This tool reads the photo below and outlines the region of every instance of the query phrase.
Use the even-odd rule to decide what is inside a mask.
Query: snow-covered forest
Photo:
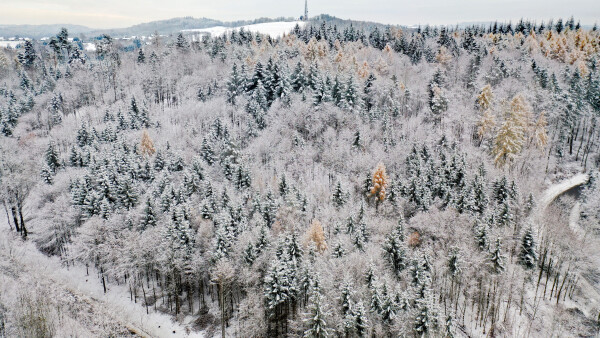
[[[5,275],[21,278],[28,273],[11,269],[9,248],[26,244],[60,260],[63,269],[75,269],[106,291],[119,286],[149,314],[164,313],[204,337],[374,337],[595,336],[600,328],[600,190],[598,168],[600,161],[600,31],[582,28],[573,18],[536,23],[525,21],[468,27],[368,28],[312,22],[278,39],[241,30],[214,37],[156,36],[147,44],[101,36],[95,40],[95,51],[86,51],[63,29],[47,42],[27,41],[21,49],[0,49],[0,165],[1,235],[13,244],[0,247],[0,337],[62,336],[66,319],[51,308],[67,296],[30,281],[28,287],[8,289]],[[98,324],[92,333],[98,336],[121,335],[128,330]],[[70,313],[69,323],[78,321],[78,313]]]

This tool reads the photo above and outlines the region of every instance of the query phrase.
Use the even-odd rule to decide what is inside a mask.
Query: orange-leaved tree
[[[144,129],[142,136],[141,144],[140,151],[141,149],[141,154],[144,155],[152,156],[156,151],[154,147],[153,141],[151,139],[147,131],[145,130]]]
[[[522,95],[516,95],[510,103],[510,107],[506,114],[505,119],[496,136],[493,150],[494,160],[497,166],[501,166],[507,163],[512,162],[521,151],[531,124],[531,112],[529,107]]]
[[[370,191],[370,196],[375,198],[377,205],[385,200],[386,196],[386,189],[388,185],[389,181],[388,175],[386,173],[386,169],[383,163],[381,161],[377,166],[373,174],[372,181],[372,185]]]
[[[321,224],[318,220],[314,219],[311,224],[309,230],[308,228],[307,237],[308,241],[311,241],[315,243],[316,248],[319,253],[321,253],[327,249],[327,245],[323,228]]]

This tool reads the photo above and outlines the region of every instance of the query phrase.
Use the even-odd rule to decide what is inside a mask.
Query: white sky
[[[264,17],[297,17],[303,14],[304,0],[102,0],[0,0],[0,24],[80,24],[95,28],[112,28],[125,27],[144,22],[187,16],[212,18],[226,21]],[[515,21],[522,17],[539,21],[560,17],[567,18],[572,15],[584,24],[591,24],[600,21],[600,0],[404,0],[309,0],[309,15],[325,13],[346,19],[366,20],[384,23],[409,25],[416,24],[454,24],[460,22],[485,21]]]

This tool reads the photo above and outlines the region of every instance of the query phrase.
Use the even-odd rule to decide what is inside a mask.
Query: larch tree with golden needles
[[[532,137],[534,143],[539,149],[543,149],[547,145],[548,141],[547,128],[546,130],[547,125],[547,121],[545,117],[545,113],[546,112],[542,111],[539,116],[533,130]]]
[[[531,114],[523,96],[518,94],[511,102],[509,110],[506,114],[505,119],[496,136],[493,149],[494,161],[497,166],[501,166],[507,163],[512,162],[521,151],[523,147],[529,127],[529,123]]]
[[[150,137],[147,131],[145,130],[144,130],[142,135],[141,146],[140,150],[141,150],[142,155],[152,156],[156,151],[153,142]]]
[[[370,196],[375,198],[376,203],[376,207],[385,200],[386,196],[386,189],[388,185],[388,181],[389,179],[386,173],[386,169],[383,163],[381,161],[377,166],[374,172],[372,179],[372,183],[370,191]]]
[[[477,99],[477,103],[479,106],[480,111],[484,112],[491,108],[493,97],[491,86],[488,84],[482,88],[481,93],[478,95]]]
[[[446,65],[452,60],[452,56],[446,47],[442,46],[441,46],[437,53],[435,58],[438,63],[445,66]]]
[[[307,234],[307,238],[309,242],[313,241],[315,245],[318,252],[321,253],[327,249],[327,245],[324,232],[322,225],[319,221],[315,219],[312,222],[308,230]]]
[[[481,140],[493,130],[496,124],[495,118],[491,110],[486,110],[483,114],[479,122],[478,133],[478,135],[480,139]]]
[[[479,109],[483,114],[479,122],[478,135],[481,140],[493,130],[495,126],[495,118],[493,112],[491,108],[493,99],[493,95],[492,90],[489,84],[482,88],[481,93],[477,97],[477,102]]]

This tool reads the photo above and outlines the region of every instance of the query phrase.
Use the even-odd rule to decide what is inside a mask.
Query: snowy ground
[[[579,239],[582,240],[585,233],[582,228],[578,224],[580,216],[580,208],[581,204],[580,202],[576,202],[573,206],[570,212],[569,217],[569,226]]]
[[[80,266],[65,268],[56,257],[48,257],[38,251],[31,242],[23,242],[9,229],[4,218],[0,226],[0,283],[5,291],[13,288],[23,290],[29,290],[32,285],[55,297],[69,298],[69,301],[60,300],[61,304],[68,305],[72,319],[95,336],[101,330],[112,332],[129,332],[138,336],[147,337],[203,337],[202,333],[192,333],[189,326],[173,322],[171,315],[155,312],[150,308],[150,314],[146,314],[146,308],[131,301],[126,287],[108,284],[109,291],[105,294],[99,280],[90,269],[90,276],[86,276],[86,267]],[[85,316],[93,312],[93,320],[86,320]],[[73,309],[80,306],[85,309],[79,312]]]
[[[86,51],[90,51],[95,52],[96,50],[96,45],[93,43],[84,43],[83,46],[84,46],[84,50]]]
[[[25,44],[23,43],[26,41],[14,41],[0,40],[0,48],[15,48],[19,45]]]
[[[224,33],[229,33],[234,30],[238,30],[242,28],[247,31],[251,31],[251,32],[269,35],[274,38],[276,38],[288,33],[298,24],[301,28],[307,23],[302,21],[294,21],[290,22],[274,22],[255,24],[232,28],[230,27],[217,26],[208,28],[198,29],[188,29],[180,31],[183,33],[204,33],[213,36],[218,36]]]

